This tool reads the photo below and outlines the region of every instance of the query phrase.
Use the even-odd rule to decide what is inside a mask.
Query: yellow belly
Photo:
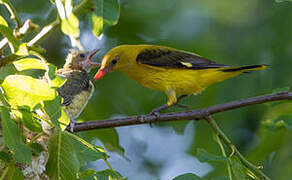
[[[138,64],[136,67],[135,72],[131,71],[127,72],[127,75],[136,81],[148,88],[157,90],[162,91],[168,91],[169,88],[173,89],[177,95],[184,95],[195,94],[200,92],[209,86],[214,83],[219,82],[231,77],[241,74],[241,72],[236,72],[228,73],[220,71],[217,69],[205,69],[201,70],[181,69],[167,69],[155,67],[151,67],[146,65]]]

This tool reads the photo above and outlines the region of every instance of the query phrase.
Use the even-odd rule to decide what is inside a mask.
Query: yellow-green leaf
[[[94,0],[95,6],[95,11],[89,16],[91,16],[90,20],[91,26],[93,32],[96,36],[100,36],[104,29],[110,26],[117,24],[119,17],[120,11],[120,7],[119,0]]]
[[[63,19],[61,23],[61,29],[63,33],[69,36],[76,37],[74,38],[79,37],[80,32],[79,29],[79,21],[77,17],[72,13],[71,14],[68,18]]]
[[[13,63],[17,71],[22,71],[32,69],[37,69],[46,70],[46,66],[41,60],[33,58],[23,58],[25,59],[21,59],[17,61],[14,61]]]
[[[19,106],[29,106],[31,110],[32,109],[38,104],[43,101],[49,100],[53,100],[57,95],[56,91],[54,89],[50,88],[48,84],[45,82],[41,80],[33,78],[29,76],[21,75],[10,75],[6,77],[1,85],[5,93],[5,96],[8,101],[11,105],[16,107]]]
[[[46,167],[47,172],[50,178],[53,179],[72,180],[77,179],[77,174],[80,168],[80,165],[75,151],[74,151],[71,139],[65,132],[58,131],[55,135],[50,138],[48,149],[49,147],[49,158]]]
[[[1,113],[2,129],[4,141],[7,146],[12,153],[16,161],[22,163],[29,163],[31,160],[31,153],[29,147],[27,147],[23,141],[22,135],[16,123],[10,118],[10,114],[9,110],[5,107],[1,106],[0,109],[1,109]]]

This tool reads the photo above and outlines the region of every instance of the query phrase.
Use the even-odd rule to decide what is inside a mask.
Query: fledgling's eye
[[[83,54],[79,54],[79,57],[84,58],[85,56],[85,54],[81,53]]]

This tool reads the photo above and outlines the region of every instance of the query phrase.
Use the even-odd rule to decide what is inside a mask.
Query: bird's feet
[[[150,115],[158,116],[160,112],[161,111],[169,108],[176,105],[177,106],[181,108],[188,108],[189,106],[181,104],[179,104],[179,101],[183,98],[187,96],[188,95],[182,95],[177,98],[177,102],[170,105],[166,104],[164,104],[158,107],[151,111]]]
[[[78,122],[70,118],[70,132],[73,133],[74,131],[75,124]]]

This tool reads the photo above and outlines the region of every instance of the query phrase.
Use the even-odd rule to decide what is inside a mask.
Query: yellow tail
[[[227,72],[247,72],[259,70],[263,70],[267,68],[269,66],[264,64],[262,65],[253,65],[243,66],[239,66],[229,67],[217,69],[220,71]]]

